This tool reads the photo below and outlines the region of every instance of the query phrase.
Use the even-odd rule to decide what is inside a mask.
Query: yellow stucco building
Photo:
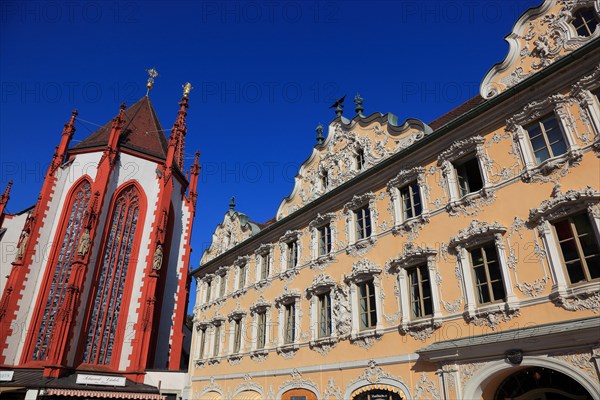
[[[483,78],[480,95],[429,124],[412,118],[400,123],[393,114],[363,116],[362,99],[355,98],[356,114],[351,120],[342,116],[342,105],[325,131],[318,127],[318,142],[297,175],[293,192],[282,201],[273,221],[258,225],[231,205],[193,275],[198,280],[191,354],[189,399],[360,399],[600,399],[600,34],[599,1],[548,0],[538,7],[524,12],[508,38],[510,53]]]

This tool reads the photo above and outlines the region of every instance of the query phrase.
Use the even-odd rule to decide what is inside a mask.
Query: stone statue
[[[27,231],[23,231],[21,235],[20,241],[17,250],[16,260],[20,260],[23,258],[27,244],[29,236],[29,234]]]
[[[86,255],[89,250],[90,244],[91,244],[90,233],[89,228],[86,228],[81,236],[77,251],[78,255],[82,257]]]
[[[155,251],[153,261],[153,269],[157,271],[161,269],[163,258],[163,254],[162,245],[158,244]]]

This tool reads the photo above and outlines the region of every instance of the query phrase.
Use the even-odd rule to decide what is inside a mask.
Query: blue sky
[[[146,69],[155,66],[160,75],[150,96],[164,129],[169,129],[175,118],[183,82],[192,82],[186,144],[186,169],[191,164],[195,150],[200,150],[203,167],[200,178],[197,214],[193,236],[192,268],[197,268],[202,251],[210,244],[211,234],[228,207],[231,196],[236,195],[237,209],[260,223],[273,217],[281,200],[292,191],[294,176],[315,145],[315,125],[329,123],[335,114],[328,108],[335,98],[347,94],[345,117],[354,116],[352,98],[358,91],[364,99],[365,114],[392,112],[402,120],[416,117],[427,123],[477,94],[481,80],[494,63],[502,61],[509,47],[503,39],[525,9],[539,5],[541,0],[516,0],[298,1],[114,1],[50,2],[0,1],[0,190],[4,189],[9,179],[14,181],[8,212],[17,212],[33,204],[38,195],[47,165],[73,107],[80,111],[73,145],[113,117],[122,101],[132,104],[145,94]]]

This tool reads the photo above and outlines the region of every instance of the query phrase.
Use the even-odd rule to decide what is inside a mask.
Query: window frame
[[[285,279],[291,278],[299,272],[301,252],[301,243],[300,241],[301,231],[288,231],[279,239],[280,250],[281,277]],[[295,244],[295,262],[290,265],[290,256],[289,247],[291,243]]]
[[[465,310],[465,316],[469,321],[487,325],[493,328],[499,323],[500,318],[494,318],[489,315],[501,314],[505,320],[512,318],[517,312],[520,306],[518,300],[515,295],[508,267],[508,262],[503,237],[506,232],[507,228],[496,223],[490,223],[474,220],[464,229],[460,230],[457,236],[450,239],[449,248],[457,257],[457,262],[462,274],[462,283],[466,301]],[[498,259],[505,295],[504,301],[491,303],[479,304],[476,297],[476,288],[473,273],[473,266],[469,250],[479,245],[493,243]]]
[[[267,302],[261,295],[250,308],[250,315],[252,318],[252,348],[250,354],[251,358],[255,360],[264,360],[269,351],[271,338],[270,331],[271,319],[269,311],[271,307],[271,303]],[[263,329],[263,339],[264,343],[259,348],[259,330]],[[261,323],[261,315],[265,317]]]
[[[309,224],[309,228],[311,236],[310,238],[311,258],[313,260],[309,264],[311,268],[323,268],[334,259],[337,250],[336,246],[337,234],[337,229],[335,223],[336,213],[328,213],[326,214],[318,214]],[[329,254],[320,254],[320,236],[319,229],[327,225],[329,227],[331,243]]]
[[[592,4],[588,5],[584,3],[580,5],[575,9],[571,11],[572,18],[570,19],[569,24],[573,29],[575,33],[577,38],[584,40],[593,38],[594,36],[598,34],[600,23],[600,16],[598,12]],[[597,24],[594,31],[590,31],[586,21],[582,16],[583,25],[585,26],[586,30],[589,34],[587,35],[580,35],[575,22],[579,13],[584,10],[590,10],[594,15]]]
[[[589,186],[579,190],[570,190],[565,193],[553,193],[552,198],[542,202],[539,207],[530,210],[529,223],[537,227],[538,234],[542,241],[546,254],[553,283],[550,295],[550,299],[557,305],[568,310],[573,311],[586,308],[584,299],[597,293],[600,294],[596,280],[590,282],[572,285],[567,277],[567,272],[564,266],[563,259],[553,223],[566,217],[585,212],[588,216],[591,225],[596,238],[597,243],[600,243],[600,192]]]
[[[600,67],[597,67],[594,72],[581,78],[577,83],[572,86],[571,91],[572,95],[578,102],[580,106],[582,120],[590,130],[595,139],[587,138],[592,141],[592,148],[598,153],[600,153],[600,99],[597,97],[600,92],[600,86],[598,83],[600,80]],[[586,138],[582,136],[581,139],[585,142]]]
[[[256,263],[255,280],[255,286],[259,288],[263,288],[269,286],[271,283],[274,272],[273,257],[273,244],[269,243],[270,244],[262,244],[255,252]]]
[[[312,284],[305,289],[307,299],[309,300],[310,314],[310,328],[311,338],[309,344],[310,348],[324,355],[328,353],[335,346],[339,339],[334,322],[333,308],[335,307],[336,297],[333,292],[342,290],[333,279],[328,275],[322,273],[316,276],[313,280]],[[330,318],[330,334],[326,336],[320,336],[320,318],[319,297],[323,295],[328,295],[330,300],[330,307],[331,311]]]
[[[345,226],[348,243],[346,247],[346,252],[353,256],[359,255],[373,246],[377,240],[377,229],[378,213],[376,205],[376,197],[373,192],[369,192],[362,195],[357,195],[353,196],[352,200],[346,203],[343,208],[343,212],[346,217]],[[369,237],[359,238],[358,231],[364,228],[359,226],[359,219],[356,211],[367,209],[369,213],[370,231]]]
[[[278,311],[278,329],[277,352],[287,357],[298,350],[300,341],[300,330],[301,312],[300,303],[301,293],[296,289],[291,290],[287,289],[279,296],[275,300],[275,305]],[[293,337],[290,341],[288,328],[292,328]],[[288,308],[293,311],[291,316],[293,320],[289,321]]]
[[[442,314],[440,305],[441,301],[440,287],[437,281],[438,272],[436,266],[436,261],[438,254],[436,250],[430,247],[420,247],[408,241],[403,247],[402,253],[397,257],[388,261],[389,272],[396,275],[399,291],[400,324],[399,328],[401,332],[406,333],[420,340],[424,340],[430,336],[435,330],[442,326]],[[408,271],[413,268],[423,267],[422,266],[426,267],[428,271],[432,306],[432,314],[418,318],[412,315]]]
[[[520,154],[519,161],[524,165],[521,174],[521,179],[526,182],[534,181],[541,176],[546,175],[568,163],[571,164],[582,158],[580,147],[575,140],[576,133],[567,121],[572,118],[569,109],[569,97],[560,94],[551,96],[541,101],[535,101],[526,105],[522,111],[509,118],[506,123],[506,130],[513,135],[513,141],[517,143]],[[566,152],[562,154],[537,163],[528,132],[527,127],[553,113],[565,141]]]
[[[577,227],[573,217],[581,215],[585,217],[591,230],[591,234],[595,240],[595,243],[598,251],[600,248],[600,238],[595,234],[593,223],[590,219],[589,215],[585,212],[581,212],[579,213],[571,214],[561,219],[552,222],[553,232],[559,245],[562,263],[565,270],[565,275],[567,278],[567,283],[571,286],[585,285],[596,281],[600,280],[600,276],[596,278],[591,278],[590,269],[580,239],[581,234],[577,231]],[[577,259],[582,265],[582,270],[586,280],[582,282],[571,282],[564,252],[560,245],[561,242],[558,236],[558,232],[556,226],[556,224],[564,221],[568,221],[571,237],[575,243],[577,251]]]
[[[505,290],[503,298],[496,299],[493,287],[493,283],[498,281],[492,281],[492,275],[490,271],[490,262],[488,262],[488,256],[487,249],[492,248],[496,258],[494,261],[497,264],[495,268],[497,268],[504,288],[504,278],[502,275],[498,253],[498,251],[494,242],[490,241],[491,242],[484,242],[469,248],[467,250],[469,254],[469,259],[471,267],[471,273],[475,288],[475,297],[478,307],[505,302],[506,300],[506,294]],[[483,268],[486,279],[485,283],[481,284],[477,283],[475,268]],[[473,252],[476,250],[480,251],[483,259],[483,264],[475,265]],[[488,301],[482,301],[481,287],[485,287],[486,292],[490,300]]]
[[[437,164],[441,169],[443,180],[448,196],[448,202],[446,208],[450,214],[456,214],[457,210],[466,206],[476,198],[481,198],[488,199],[493,198],[492,184],[489,176],[489,172],[486,166],[489,162],[489,157],[485,153],[483,145],[485,141],[481,136],[474,136],[466,139],[455,141],[449,148],[438,155]],[[464,160],[470,159],[475,156],[478,165],[482,183],[482,188],[478,190],[462,195],[460,190],[458,173],[456,167],[456,163],[464,163]]]
[[[429,222],[430,216],[427,201],[427,188],[425,178],[425,167],[417,166],[409,169],[402,170],[392,179],[387,184],[387,190],[390,196],[391,205],[391,209],[393,213],[394,223],[392,231],[395,235],[402,235],[409,232],[414,233],[424,224]],[[402,199],[402,189],[407,186],[417,183],[421,205],[421,214],[410,218],[406,218],[404,206]]]
[[[352,321],[352,327],[350,337],[351,342],[366,345],[370,341],[372,337],[380,337],[383,333],[383,320],[381,291],[380,287],[381,283],[380,276],[382,269],[367,258],[354,263],[352,267],[352,271],[349,275],[345,275],[344,280],[349,287],[349,294],[351,307]],[[364,327],[361,326],[360,313],[360,298],[361,300],[360,287],[361,283],[371,281],[373,286],[373,294],[375,302],[375,309],[373,310],[376,316],[376,320],[374,326]]]
[[[230,328],[228,344],[229,343],[228,355],[227,357],[230,364],[234,365],[238,364],[245,353],[244,349],[246,345],[245,341],[246,335],[245,336],[246,322],[246,312],[238,308],[228,315],[228,319]]]

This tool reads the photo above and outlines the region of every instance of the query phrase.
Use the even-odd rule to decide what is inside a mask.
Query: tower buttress
[[[0,365],[6,364],[4,350],[8,345],[8,339],[13,333],[13,323],[17,317],[19,309],[18,301],[22,299],[25,285],[36,250],[37,243],[40,238],[41,223],[46,215],[54,192],[57,179],[55,175],[56,168],[59,166],[67,146],[75,130],[74,121],[77,114],[74,110],[69,121],[64,127],[60,143],[47,170],[37,202],[26,221],[17,246],[17,255],[14,261],[0,301]]]
[[[10,180],[4,192],[0,197],[0,228],[2,227],[4,219],[5,211],[4,211],[10,197],[9,195],[13,182],[14,181]]]

